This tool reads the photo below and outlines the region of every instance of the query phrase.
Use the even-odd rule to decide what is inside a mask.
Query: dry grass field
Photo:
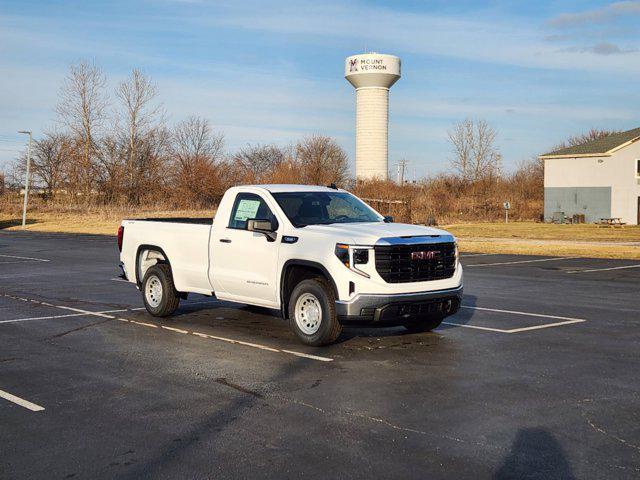
[[[113,207],[90,210],[85,212],[79,211],[56,212],[38,211],[28,214],[26,230],[30,231],[96,234],[115,235],[123,218],[170,217],[212,217],[214,212],[201,210],[176,211],[164,210],[153,210],[117,208]],[[11,230],[22,230],[21,221],[21,215],[0,213],[0,229]]]
[[[501,238],[582,241],[640,242],[640,226],[626,226],[622,228],[601,228],[592,224],[547,224],[532,222],[513,222],[509,223],[465,223],[442,226],[461,238]]]
[[[570,257],[601,258],[640,260],[640,245],[618,245],[613,243],[599,244],[587,244],[573,243],[569,241],[548,241],[542,242],[534,240],[524,240],[517,243],[498,240],[486,241],[467,240],[462,237],[459,242],[461,252],[510,254],[523,255],[536,255]]]
[[[611,258],[640,259],[640,226],[627,226],[623,228],[602,228],[589,224],[567,225],[548,224],[529,222],[514,222],[509,224],[501,223],[469,223],[443,226],[459,238],[461,250],[469,252],[567,256]]]

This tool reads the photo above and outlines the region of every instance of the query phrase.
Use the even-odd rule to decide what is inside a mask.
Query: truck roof
[[[261,188],[273,193],[288,192],[302,192],[306,191],[323,192],[334,192],[337,190],[332,188],[323,186],[311,185],[283,184],[268,184],[264,185],[247,185],[244,187],[250,187]]]

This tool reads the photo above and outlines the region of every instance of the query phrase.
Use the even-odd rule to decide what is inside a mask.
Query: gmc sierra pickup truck
[[[345,324],[381,325],[399,324],[415,332],[431,330],[459,309],[463,288],[463,274],[454,237],[443,230],[417,225],[394,223],[392,217],[384,217],[349,192],[333,187],[293,185],[258,185],[231,187],[223,197],[214,218],[154,218],[123,221],[118,232],[122,276],[140,289],[145,307],[152,316],[170,316],[189,293],[210,295],[222,300],[279,310],[299,339],[308,345],[323,345],[335,341]]]

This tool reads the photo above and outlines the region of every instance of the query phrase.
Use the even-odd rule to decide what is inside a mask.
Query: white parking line
[[[462,305],[461,308],[472,310],[488,311],[500,313],[504,313],[518,315],[547,318],[551,319],[571,321],[586,321],[583,319],[543,314],[527,312],[498,309]]]
[[[503,329],[488,327],[450,322],[441,322],[444,324],[461,327],[510,334],[555,327],[572,324],[586,322],[586,319],[549,315],[529,312],[525,312],[479,307],[461,306],[461,308],[473,310],[488,311],[493,312],[535,317],[563,320],[564,321],[552,323],[533,326],[510,329]]]
[[[76,313],[74,314],[57,315],[49,316],[24,318],[4,320],[0,320],[0,324],[24,322],[28,321],[43,320],[55,319],[73,317],[82,316],[86,314],[82,313]]]
[[[193,334],[199,337],[204,338],[212,339],[234,344],[238,344],[252,347],[264,350],[275,352],[280,352],[280,350],[270,347],[258,344],[218,336],[206,334],[198,332],[193,332]],[[289,353],[283,349],[282,351]]]
[[[35,261],[45,262],[49,262],[51,260],[47,259],[44,259],[31,257],[27,257],[10,255],[0,254],[0,257],[10,258],[26,260]]]
[[[87,314],[83,312],[78,313],[61,315],[44,316],[36,317],[21,318],[5,320],[0,320],[0,324],[9,323],[16,323],[29,321],[33,321],[54,319],[84,316]],[[109,310],[97,312],[92,312],[97,314],[116,313],[131,311],[143,310],[146,308],[142,307],[143,308],[125,309]],[[55,306],[44,302],[40,302],[41,304],[46,306],[55,307]]]
[[[15,260],[13,261],[0,261],[0,264],[21,264],[26,263],[31,261],[29,260]]]
[[[46,409],[39,405],[33,403],[21,398],[4,391],[0,389],[0,397],[34,412],[42,411]]]
[[[173,327],[162,325],[161,324],[161,328],[171,331],[183,334],[187,334],[190,333],[186,330],[180,329]]]
[[[132,320],[129,320],[129,322],[140,325],[153,328],[158,328],[158,326],[154,324],[143,322],[136,321]],[[122,319],[121,319],[119,320],[124,320]]]
[[[79,313],[34,317],[0,320],[0,324],[11,323],[16,323],[30,321],[46,320],[55,319],[75,317],[88,315],[83,311]],[[138,311],[145,310],[145,307],[139,307],[137,308],[121,309],[100,311],[91,313],[100,314],[119,313],[131,311]],[[219,301],[215,300],[214,301],[192,302],[186,302],[181,305],[183,305],[215,304]],[[47,306],[56,307],[55,305],[48,304],[44,302],[34,302]],[[223,319],[223,317],[218,317],[219,319]],[[20,300],[26,300],[25,298]]]
[[[638,265],[631,265],[614,267],[602,268],[591,269],[581,270],[567,271],[568,274],[583,273],[602,271],[617,270],[635,268],[640,268],[640,264],[636,264]]]
[[[0,294],[2,296],[26,302],[35,303],[56,308],[73,311],[79,314],[73,316],[79,316],[84,315],[101,317],[152,328],[158,328],[182,334],[190,334],[202,338],[206,338],[223,341],[228,343],[241,345],[279,353],[283,353],[325,362],[332,362],[334,358],[317,356],[295,351],[280,349],[244,341],[228,338],[205,334],[200,332],[190,331],[164,325],[157,325],[109,315],[107,312],[116,313],[119,311],[112,311],[96,312],[60,305],[56,305],[46,302],[5,294]],[[192,302],[191,304],[204,303],[202,302]],[[130,311],[130,309],[120,311]],[[133,309],[140,310],[144,308]]]
[[[509,330],[509,333],[516,333],[535,330],[555,327],[572,324],[585,322],[587,320],[581,319],[572,320],[568,321],[554,323],[528,327],[518,328]]]
[[[477,264],[465,265],[465,268],[473,267],[494,266],[502,265],[521,264],[528,263],[543,262],[561,260],[566,260],[575,259],[581,257],[555,257],[553,258],[539,259],[531,260],[527,260],[507,262],[485,263]]]
[[[507,330],[480,326],[463,324],[451,322],[443,321],[442,324],[473,329],[488,331],[503,333],[511,333]]]
[[[323,357],[294,351],[286,350],[282,350],[283,352],[291,354],[297,356],[316,360],[320,361],[327,362],[333,361],[333,358]]]

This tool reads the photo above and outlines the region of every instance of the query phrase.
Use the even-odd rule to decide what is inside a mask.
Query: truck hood
[[[374,245],[383,239],[387,239],[403,237],[407,243],[412,243],[408,237],[431,236],[447,236],[449,241],[453,240],[452,235],[443,230],[431,227],[416,225],[397,223],[391,223],[373,222],[371,223],[338,223],[327,225],[310,225],[302,228],[306,231],[329,235],[338,242],[366,245]]]

